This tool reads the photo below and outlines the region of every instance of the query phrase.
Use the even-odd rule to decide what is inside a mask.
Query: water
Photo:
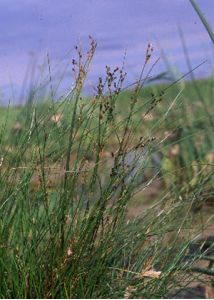
[[[206,76],[211,73],[213,65],[213,48],[207,33],[189,1],[183,0],[176,1],[166,0],[131,0],[65,0],[61,1],[53,0],[20,0],[16,1],[10,0],[0,0],[0,23],[1,27],[0,40],[0,86],[5,99],[11,97],[14,101],[21,100],[20,95],[27,70],[28,64],[36,66],[36,73],[40,73],[39,82],[47,78],[47,54],[49,52],[52,74],[64,73],[64,80],[58,91],[62,91],[72,86],[73,81],[70,62],[75,55],[73,45],[81,43],[86,49],[89,43],[87,35],[91,35],[97,40],[98,46],[86,87],[90,90],[90,85],[95,83],[98,76],[102,75],[106,65],[115,66],[122,64],[123,56],[126,51],[126,61],[125,66],[128,73],[127,82],[131,82],[137,79],[144,60],[146,47],[149,42],[153,44],[155,49],[151,64],[158,56],[162,58],[153,72],[153,76],[167,69],[166,62],[163,58],[162,52],[163,50],[169,64],[182,73],[186,72],[188,68],[186,63],[181,41],[178,31],[179,26],[183,31],[191,61],[193,67],[208,58],[207,63],[197,70],[196,76]],[[214,1],[208,1],[198,0],[197,3],[214,29],[214,18],[212,17],[214,9]],[[68,64],[67,69],[64,68]]]

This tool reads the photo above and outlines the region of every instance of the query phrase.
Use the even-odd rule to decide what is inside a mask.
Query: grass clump
[[[158,86],[143,89],[145,82],[151,71],[148,67],[152,51],[151,44],[147,49],[143,69],[135,88],[128,92],[122,91],[126,74],[123,68],[110,69],[106,66],[106,78],[99,78],[95,96],[88,100],[84,100],[81,92],[96,48],[96,42],[91,38],[91,47],[85,57],[77,46],[77,59],[72,61],[76,82],[74,89],[64,98],[57,102],[37,103],[31,100],[23,107],[7,109],[5,121],[1,125],[1,158],[0,175],[1,179],[0,212],[0,298],[128,298],[133,297],[148,298],[165,297],[176,287],[192,280],[194,276],[190,275],[192,263],[186,264],[185,256],[191,239],[198,233],[201,223],[199,222],[193,227],[194,216],[191,211],[196,201],[203,202],[202,194],[206,191],[213,174],[213,170],[194,169],[194,162],[200,163],[209,152],[206,145],[200,154],[195,154],[199,147],[194,138],[194,119],[186,121],[186,114],[178,100],[187,97],[184,92],[172,90],[169,102],[162,86]],[[164,190],[160,190],[155,200],[133,219],[129,217],[129,208],[136,203],[144,206],[145,200],[144,192],[158,179],[163,180]],[[174,142],[164,135],[167,129],[170,139],[179,122],[182,127],[182,133],[175,138]],[[160,159],[155,169],[151,161],[157,151],[162,151],[165,159]],[[161,117],[147,122],[146,118],[150,113]],[[143,176],[149,168],[151,173],[147,182]],[[178,151],[171,155],[173,143],[178,146]],[[11,116],[17,116],[17,121],[14,127]],[[176,180],[168,180],[177,171]],[[197,184],[190,181],[197,177]],[[178,116],[174,123],[174,113]],[[204,120],[202,116],[195,121]],[[204,124],[207,129],[211,124]]]

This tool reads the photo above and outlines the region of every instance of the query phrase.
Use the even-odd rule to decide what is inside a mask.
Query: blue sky
[[[127,54],[126,62],[127,78],[130,82],[136,79],[143,62],[147,43],[151,42],[154,46],[154,60],[161,55],[163,49],[171,65],[182,72],[188,71],[178,31],[179,26],[183,32],[193,67],[205,59],[209,61],[195,73],[199,76],[205,76],[211,73],[213,66],[213,48],[208,35],[188,0],[75,0],[0,0],[0,87],[8,97],[13,86],[18,96],[24,79],[29,62],[35,60],[37,73],[49,52],[53,73],[63,69],[75,55],[73,46],[80,43],[87,48],[88,44],[88,35],[92,35],[97,40],[98,46],[89,78],[89,82],[94,82],[98,76],[102,75],[106,64],[113,66],[121,65],[125,50]],[[196,2],[214,29],[214,1],[208,0],[196,0]],[[72,85],[71,68],[68,64],[64,86],[68,87]],[[163,58],[153,72],[153,76],[166,69]],[[40,82],[44,78],[41,73]]]

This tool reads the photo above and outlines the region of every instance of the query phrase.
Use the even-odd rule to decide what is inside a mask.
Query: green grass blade
[[[197,13],[202,22],[206,29],[213,43],[214,43],[214,34],[209,24],[201,11],[198,6],[195,2],[194,0],[190,0],[190,2]]]

